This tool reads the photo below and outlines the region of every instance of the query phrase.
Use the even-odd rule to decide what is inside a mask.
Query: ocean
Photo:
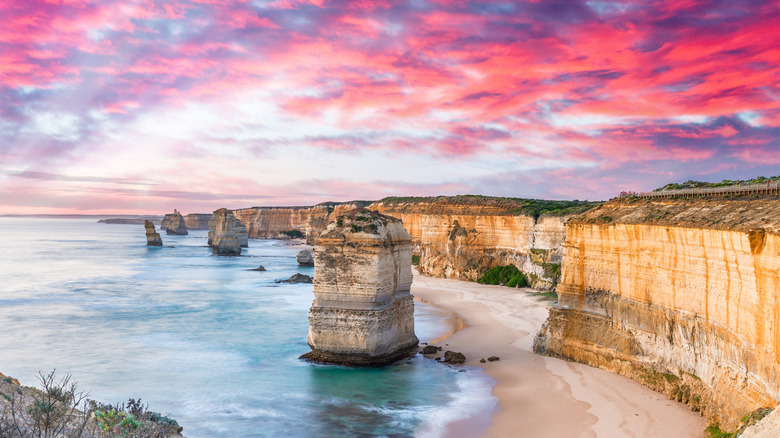
[[[297,358],[307,351],[308,310],[313,300],[311,284],[275,284],[298,272],[314,276],[314,268],[297,266],[296,251],[287,241],[251,239],[240,258],[211,256],[206,231],[191,230],[189,236],[162,236],[165,247],[147,247],[143,225],[106,225],[91,219],[5,218],[0,220],[0,372],[18,379],[25,385],[36,386],[37,371],[67,373],[94,399],[110,404],[140,398],[150,409],[177,419],[186,437],[438,437],[447,423],[473,415],[483,419],[485,427],[496,400],[491,394],[492,380],[477,368],[447,366],[419,356],[380,368],[353,368],[308,363]],[[427,302],[415,301],[415,329],[422,343],[450,334],[453,315]],[[261,265],[268,269],[264,272],[250,270]]]

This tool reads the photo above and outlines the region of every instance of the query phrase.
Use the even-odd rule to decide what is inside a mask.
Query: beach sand
[[[480,367],[496,381],[492,394],[498,398],[498,406],[490,420],[490,426],[479,436],[486,437],[527,437],[544,438],[601,437],[605,438],[650,437],[701,438],[706,427],[704,419],[684,406],[627,378],[585,365],[537,355],[532,352],[533,339],[548,315],[547,306],[550,302],[517,289],[421,276],[415,272],[412,293],[460,316],[469,326],[436,344],[444,349],[462,352],[467,357],[466,365]],[[473,437],[479,435],[479,420],[471,418],[452,424],[444,437]],[[494,355],[500,357],[499,361],[482,364],[478,360]]]

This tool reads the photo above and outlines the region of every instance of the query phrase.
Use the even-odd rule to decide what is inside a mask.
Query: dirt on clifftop
[[[612,200],[569,220],[573,224],[640,224],[688,227],[741,231],[763,230],[766,232],[780,234],[780,197],[767,197],[757,198],[739,197],[733,198],[660,199],[652,198],[629,198]]]

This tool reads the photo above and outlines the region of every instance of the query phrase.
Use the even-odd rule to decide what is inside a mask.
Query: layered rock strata
[[[449,198],[430,202],[387,203],[379,202],[371,204],[369,208],[401,219],[413,239],[416,254],[421,258],[418,267],[420,273],[433,276],[473,281],[479,278],[491,267],[513,264],[526,274],[532,287],[543,290],[552,289],[558,280],[562,254],[561,245],[565,238],[565,220],[569,217],[518,215],[501,205],[481,204],[459,204]]]
[[[209,221],[212,215],[212,214],[193,213],[185,215],[185,224],[187,229],[194,230],[209,230]]]
[[[742,416],[762,406],[775,406],[780,400],[780,199],[738,200],[700,200],[633,200],[613,201],[567,222],[562,281],[558,286],[559,302],[534,343],[539,352],[601,367],[630,377],[687,404],[726,429],[734,430]]]
[[[155,229],[154,224],[150,221],[146,220],[144,223],[147,241],[147,246],[162,246],[163,242],[159,233]]]
[[[161,230],[165,228],[166,234],[173,235],[187,235],[188,233],[186,225],[185,220],[179,211],[175,209],[173,214],[166,214],[163,219],[161,225]]]
[[[561,210],[559,215],[526,213],[524,200],[469,196],[446,197],[401,199],[391,198],[372,203],[361,201],[340,204],[325,203],[310,207],[257,207],[235,210],[236,217],[247,225],[249,237],[268,238],[304,237],[313,245],[331,219],[360,206],[402,219],[413,240],[413,253],[420,258],[419,270],[428,275],[476,281],[490,267],[513,264],[526,274],[532,287],[540,289],[552,289],[560,277],[561,245],[565,238],[565,221],[570,215]],[[542,204],[555,205],[555,201],[525,200]],[[588,208],[590,204],[570,203]]]
[[[214,212],[210,221],[210,227],[213,222],[213,227],[209,231],[209,245],[211,246],[213,254],[223,256],[237,256],[241,254],[241,247],[239,243],[239,237],[235,227],[238,221],[231,211],[224,208],[220,208]]]
[[[414,333],[413,300],[410,290],[412,280],[411,265],[412,246],[411,239],[400,220],[365,209],[355,209],[337,217],[320,236],[315,258],[314,302],[310,310],[308,343],[313,350],[301,357],[311,360],[355,366],[383,365],[415,353],[419,342]]]

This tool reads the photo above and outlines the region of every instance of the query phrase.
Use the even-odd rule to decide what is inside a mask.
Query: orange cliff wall
[[[400,203],[387,204],[380,202],[373,203],[368,208],[400,219],[413,239],[416,254],[420,255],[419,269],[421,273],[433,276],[475,281],[490,267],[513,264],[530,275],[532,286],[542,289],[551,289],[557,279],[545,273],[544,264],[561,263],[561,245],[565,237],[564,217],[541,216],[538,220],[526,215],[515,215],[500,206],[476,204],[455,204],[444,201]]]
[[[252,238],[275,238],[286,237],[283,233],[296,230],[305,235],[308,243],[315,243],[319,235],[326,227],[330,218],[334,213],[337,215],[357,207],[356,204],[348,203],[346,204],[321,204],[310,207],[255,207],[233,210],[235,216],[248,228],[248,236]]]
[[[559,301],[534,344],[538,352],[582,362],[624,374],[687,404],[730,430],[736,427],[743,415],[761,406],[775,406],[780,399],[780,200],[748,200],[612,201],[567,223],[562,280],[558,287]]]

